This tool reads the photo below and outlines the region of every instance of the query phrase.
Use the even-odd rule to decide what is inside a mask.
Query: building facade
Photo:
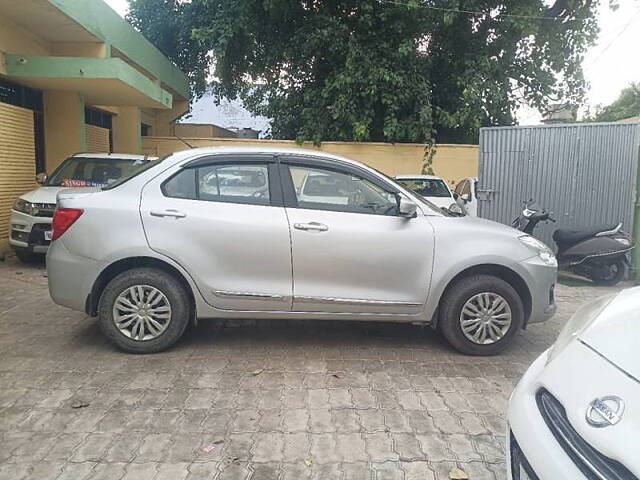
[[[5,225],[14,198],[34,187],[34,174],[42,172],[50,173],[70,154],[84,151],[134,153],[142,152],[142,135],[172,135],[174,121],[189,110],[189,89],[187,77],[147,40],[101,0],[0,0],[0,224]]]

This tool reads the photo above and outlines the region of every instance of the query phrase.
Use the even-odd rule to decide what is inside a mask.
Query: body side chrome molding
[[[375,300],[348,298],[320,297],[304,296],[294,296],[294,302],[307,303],[330,304],[355,304],[360,305],[383,306],[393,306],[416,307],[420,307],[424,305],[420,303],[396,301]]]
[[[212,291],[216,296],[224,298],[242,298],[260,300],[284,300],[285,296],[274,294],[259,293],[247,292],[229,291],[217,290]]]

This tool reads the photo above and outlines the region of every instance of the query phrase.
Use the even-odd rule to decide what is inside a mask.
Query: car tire
[[[524,322],[524,308],[521,298],[514,288],[507,282],[497,277],[490,275],[481,274],[463,278],[448,288],[440,304],[438,324],[440,330],[448,342],[456,349],[464,354],[480,356],[486,356],[498,354],[509,345],[522,327]],[[478,313],[478,317],[470,316],[466,312],[475,312],[479,307],[477,303],[493,305],[497,303],[495,317],[485,320],[483,315],[490,316],[491,309],[484,313]],[[482,340],[482,329],[486,332],[491,331],[496,339],[489,338],[484,340],[492,343],[481,343],[468,338],[480,330],[479,339]],[[475,326],[484,321],[493,322],[489,325],[475,329]],[[505,328],[507,315],[510,315],[510,321]],[[500,299],[508,305],[504,308]],[[463,331],[463,322],[468,332]]]
[[[119,274],[110,281],[102,292],[98,307],[98,321],[103,334],[123,351],[139,354],[154,353],[168,349],[181,338],[192,315],[190,298],[181,283],[169,273],[154,268],[135,268]],[[135,298],[143,298],[141,304],[143,309],[132,310],[129,306],[135,302]],[[121,329],[116,323],[116,316],[120,322]],[[135,318],[132,323],[127,324],[131,318]],[[136,329],[135,323],[141,325]],[[119,310],[121,306],[127,310]],[[141,312],[144,317],[137,316]],[[161,327],[156,327],[160,321]],[[150,319],[154,319],[153,326]]]
[[[16,248],[14,251],[16,256],[19,260],[21,262],[25,264],[32,264],[39,260],[42,256],[34,253],[27,249],[23,248]]]

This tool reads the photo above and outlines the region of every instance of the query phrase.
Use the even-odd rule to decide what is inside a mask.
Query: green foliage
[[[233,0],[132,0],[129,20],[190,76],[195,96],[203,93],[209,82],[216,97],[241,98],[250,111],[271,118],[273,137],[315,141],[340,140],[403,142],[476,143],[481,126],[513,124],[516,107],[523,100],[540,109],[557,102],[580,104],[585,85],[580,65],[584,52],[598,34],[593,0],[558,0],[551,8],[542,0],[440,0],[436,3],[423,0]]]
[[[640,83],[631,83],[628,87],[624,88],[617,99],[609,105],[596,107],[595,113],[587,118],[588,121],[605,122],[622,120],[633,117],[640,117]]]

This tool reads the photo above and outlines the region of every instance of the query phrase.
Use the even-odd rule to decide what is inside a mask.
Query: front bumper
[[[524,261],[519,264],[522,270],[523,275],[528,285],[531,298],[531,312],[527,324],[544,322],[552,317],[555,313],[557,308],[555,301],[555,286],[557,279],[557,268],[544,263],[537,255]]]
[[[509,478],[515,480],[519,478],[516,472],[524,470],[513,466],[519,464],[519,458],[525,458],[533,473],[528,476],[534,479],[569,479],[573,480],[603,478],[632,480],[640,478],[640,459],[633,439],[637,436],[638,412],[640,408],[640,386],[623,372],[576,339],[566,347],[547,365],[549,351],[542,354],[529,368],[516,387],[509,402],[508,419],[510,440],[507,464],[510,468]],[[590,425],[587,418],[589,406],[593,400],[614,394],[625,401],[624,415],[619,423],[601,429]],[[548,401],[541,401],[544,396],[552,399],[561,415],[549,416]],[[516,441],[520,452],[513,447],[512,439]]]
[[[50,237],[52,218],[48,217],[35,217],[18,211],[12,210],[10,220],[10,228],[9,243],[12,247],[26,250],[35,253],[46,253],[50,244]]]
[[[577,480],[585,478],[569,457],[565,455],[562,449],[545,423],[537,405],[535,396],[539,385],[539,379],[547,361],[548,351],[538,357],[529,368],[516,387],[510,399],[508,414],[508,422],[510,429],[507,448],[508,479],[513,480],[523,480],[528,477],[521,475],[519,479],[514,471],[518,464],[520,473],[524,470],[521,459],[525,459],[531,470],[528,475],[532,480],[541,479],[570,479]],[[518,448],[514,449],[514,440]]]

